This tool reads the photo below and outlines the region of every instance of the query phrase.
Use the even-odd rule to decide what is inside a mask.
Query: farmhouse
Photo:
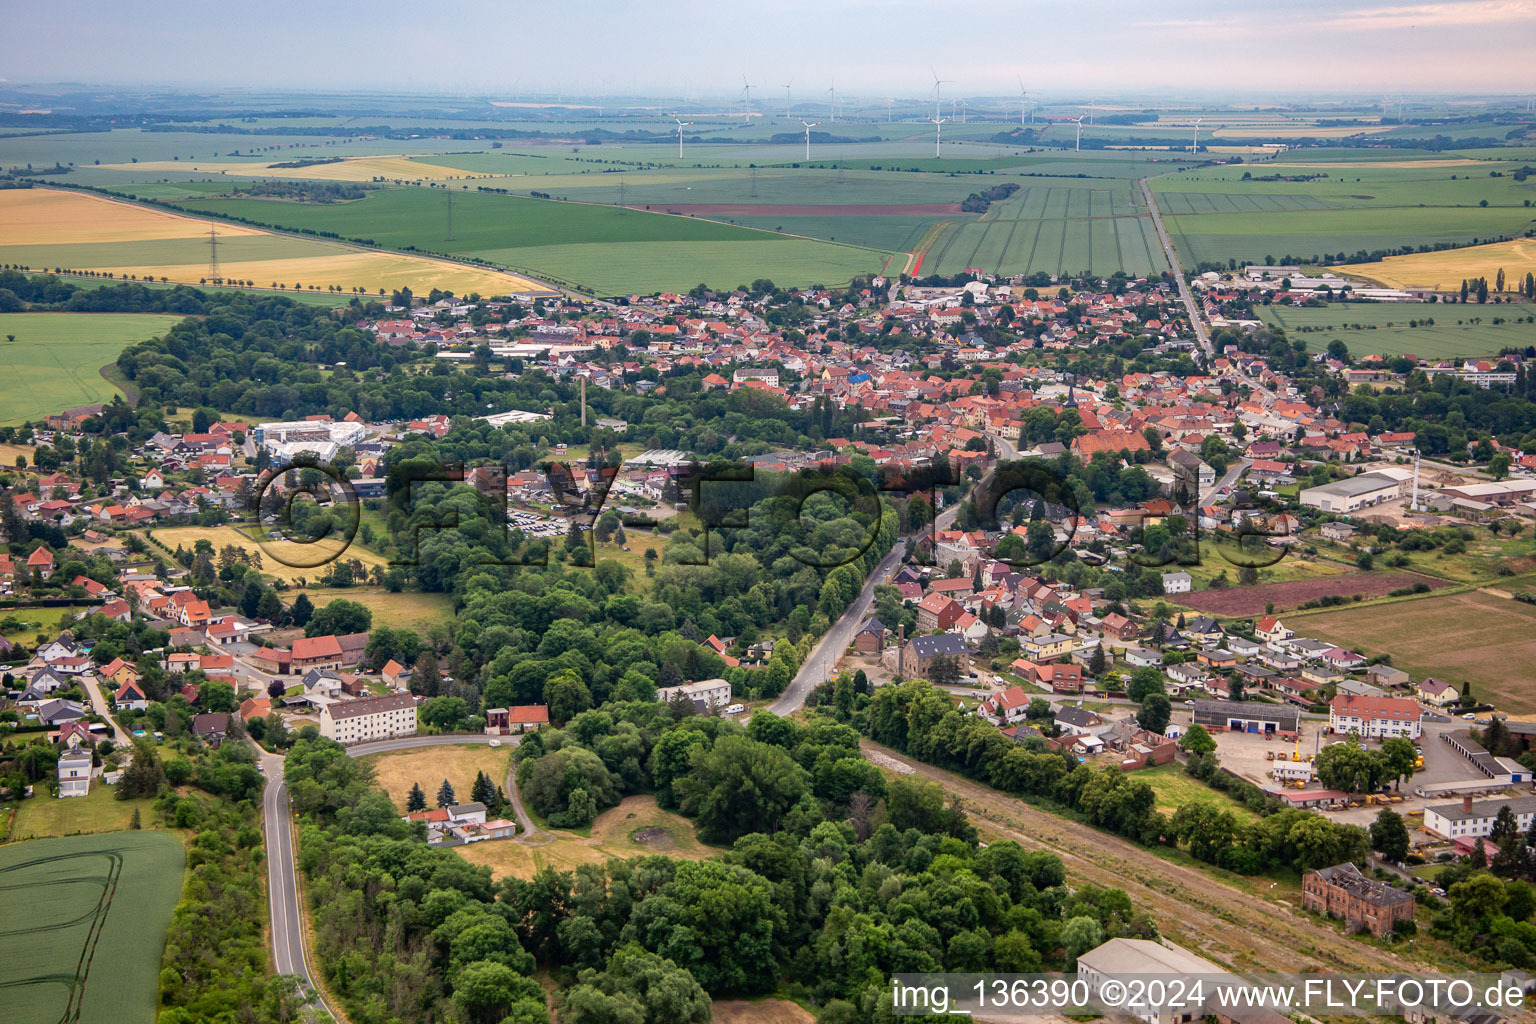
[[[1415,903],[1413,894],[1367,877],[1351,862],[1307,872],[1303,879],[1302,903],[1306,910],[1343,920],[1349,931],[1367,931],[1379,938],[1386,936],[1399,921],[1413,921]]]
[[[386,696],[341,702],[325,703],[320,710],[320,731],[322,736],[346,744],[358,743],[413,735],[417,732],[416,702],[414,696],[407,694],[392,694]]]

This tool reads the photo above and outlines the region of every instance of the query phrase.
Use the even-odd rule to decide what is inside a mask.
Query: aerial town
[[[1300,1024],[1338,1015],[1339,1003],[1117,1005],[1120,978],[1466,977],[1483,997],[1468,1003],[1348,1005],[1348,1013],[1434,1024],[1530,1020],[1536,976],[1536,299],[1530,107],[1474,88],[1417,99],[1175,109],[1146,99],[1033,102],[1024,87],[951,100],[937,67],[926,99],[784,95],[576,104],[559,91],[470,109],[453,97],[339,94],[141,94],[133,126],[115,94],[0,84],[0,492],[0,904],[24,921],[0,975],[7,1021],[457,1024],[874,1024],[901,1017]],[[1028,1004],[1022,979],[1067,979],[1069,996]],[[1393,231],[1374,226],[1370,191],[1394,199]]]

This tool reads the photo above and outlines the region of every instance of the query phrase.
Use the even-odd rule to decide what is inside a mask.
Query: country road
[[[831,678],[837,662],[846,650],[859,626],[865,619],[873,602],[873,591],[877,586],[885,584],[898,566],[905,550],[906,540],[899,540],[868,576],[858,597],[833,624],[816,645],[782,695],[765,709],[779,716],[792,714],[803,706],[810,691]],[[957,502],[935,516],[933,527],[934,533],[950,528],[961,504]],[[1001,459],[1011,459],[1017,456],[1017,449],[1005,439],[993,437]],[[994,470],[977,482],[971,493],[982,491],[991,481]]]
[[[1208,360],[1214,358],[1214,349],[1198,307],[1182,271],[1177,254],[1166,230],[1147,180],[1143,178],[1139,183],[1147,208],[1150,213],[1167,261],[1176,280],[1178,289],[1201,347]]]
[[[297,876],[292,810],[283,778],[284,757],[258,749],[259,762],[267,779],[263,799],[264,836],[267,859],[270,919],[272,924],[273,964],[276,974],[292,974],[302,980],[318,1005],[334,1020],[336,1015],[325,1002],[310,966]],[[356,745],[346,750],[352,758],[403,750],[445,745],[490,744],[495,738],[508,747],[516,746],[521,738],[457,734],[407,737]],[[521,828],[517,841],[524,841],[539,831],[524,809],[510,768],[504,785]]]

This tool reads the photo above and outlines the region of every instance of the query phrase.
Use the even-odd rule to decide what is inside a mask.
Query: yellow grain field
[[[61,244],[91,244],[199,237],[208,234],[208,222],[194,218],[85,193],[41,188],[0,190],[0,245]],[[231,236],[246,236],[264,234],[260,230],[232,224],[219,224],[220,233]]]
[[[334,254],[291,258],[247,261],[221,261],[221,270],[227,279],[254,282],[255,287],[268,288],[277,283],[289,290],[300,284],[308,291],[323,290],[336,284],[346,291],[359,286],[369,293],[409,286],[414,290],[435,287],[463,295],[475,292],[490,295],[549,290],[543,286],[512,273],[401,254],[351,249],[338,245]],[[207,277],[207,263],[166,265],[94,266],[85,269],[167,278],[171,281],[198,283]]]
[[[286,236],[249,227],[184,215],[76,191],[35,188],[0,190],[0,247],[38,245],[49,246],[51,264],[142,279],[153,277],[179,283],[200,284],[207,280],[208,262],[159,264],[146,260],[124,263],[132,254],[110,244],[205,238],[215,223],[220,237],[267,236],[282,244]],[[435,287],[464,295],[476,292],[486,295],[549,291],[546,287],[517,274],[407,254],[369,250],[336,242],[294,239],[294,249],[311,255],[282,258],[221,261],[221,271],[227,280],[252,282],[255,288],[303,286],[306,291],[327,290],[334,284],[345,294],[357,286],[372,294],[408,286],[420,293]],[[78,256],[59,247],[79,245]]]
[[[1462,279],[1486,276],[1491,287],[1499,270],[1504,269],[1511,288],[1528,273],[1536,273],[1536,239],[1519,239],[1511,241],[1433,252],[1390,257],[1379,262],[1341,266],[1337,272],[1377,282],[1388,287],[1433,287],[1447,290],[1460,287]]]
[[[340,544],[327,539],[311,544],[299,544],[283,541],[258,544],[236,527],[227,525],[211,527],[189,526],[154,529],[152,540],[171,553],[179,546],[191,550],[198,540],[209,540],[216,553],[225,546],[259,553],[261,557],[259,572],[294,584],[301,580],[316,581],[325,570],[325,564],[317,564],[335,555],[349,561],[356,559],[369,569],[376,565],[387,567],[387,560],[357,543],[342,550]],[[292,566],[285,562],[301,563]]]
[[[298,167],[277,167],[271,163],[256,161],[157,161],[102,166],[109,169],[142,172],[194,172],[241,176],[268,176],[284,178],[341,181],[368,181],[378,178],[393,180],[435,180],[502,177],[498,175],[478,173],[456,168],[418,162],[405,155],[382,155],[348,158],[335,162]]]
[[[446,745],[374,755],[366,759],[374,766],[379,784],[390,797],[400,812],[405,813],[407,800],[412,784],[420,785],[432,807],[443,779],[449,782],[458,801],[469,802],[476,773],[484,771],[497,786],[503,786],[510,763],[509,747],[493,748],[483,744]]]

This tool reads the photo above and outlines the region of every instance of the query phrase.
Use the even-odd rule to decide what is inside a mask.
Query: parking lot
[[[569,528],[567,521],[544,515],[516,510],[508,510],[508,523],[528,536],[541,537],[565,536]]]
[[[1439,795],[1426,798],[1415,796],[1412,790],[1419,785],[1477,781],[1484,778],[1468,761],[1439,738],[1442,732],[1464,728],[1468,724],[1459,720],[1448,723],[1425,723],[1423,736],[1415,743],[1423,752],[1424,765],[1410,780],[1404,780],[1399,791],[1404,801],[1392,807],[1403,814],[1429,806],[1454,802],[1460,798],[1454,795]],[[1276,783],[1268,774],[1275,764],[1266,757],[1271,752],[1294,757],[1299,744],[1276,739],[1266,740],[1259,734],[1214,732],[1221,764],[1241,776],[1263,787],[1273,787]],[[1301,723],[1300,753],[1303,759],[1342,738],[1326,733],[1327,721],[1303,719]],[[1379,807],[1363,804],[1359,807],[1327,812],[1335,820],[1367,825],[1379,811]],[[1175,720],[1187,726],[1191,716],[1184,713],[1175,715]],[[1380,749],[1380,740],[1366,740],[1366,748],[1374,750]]]

